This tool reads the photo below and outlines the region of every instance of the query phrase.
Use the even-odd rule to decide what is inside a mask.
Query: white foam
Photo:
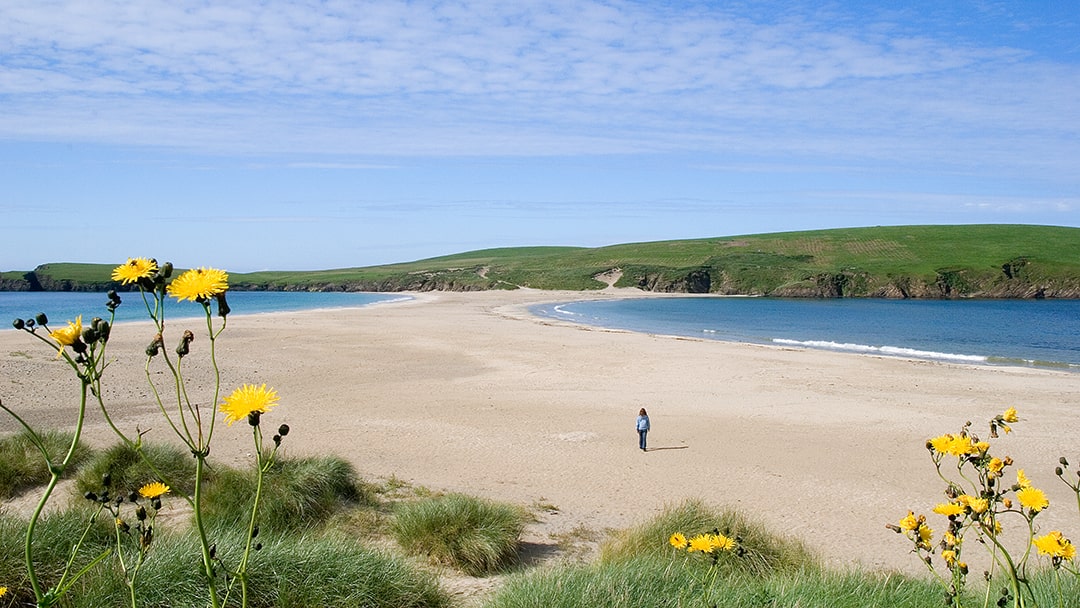
[[[577,314],[564,309],[564,305],[556,305],[553,309],[554,312],[564,315],[569,316],[580,316]]]
[[[773,343],[794,346],[850,352],[880,354],[891,356],[977,363],[986,363],[989,359],[984,356],[928,351],[892,346],[877,346],[849,343],[841,343],[829,341],[818,341],[814,340],[804,341],[774,338]]]

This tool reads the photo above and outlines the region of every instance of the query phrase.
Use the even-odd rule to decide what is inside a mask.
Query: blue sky
[[[530,245],[600,246],[617,243],[868,225],[1010,223],[1080,226],[1080,4],[1072,0],[883,2],[476,1],[434,2],[97,0],[0,2],[0,270],[28,270],[44,262],[120,263],[134,255],[235,271],[342,268],[413,260],[482,248]]]

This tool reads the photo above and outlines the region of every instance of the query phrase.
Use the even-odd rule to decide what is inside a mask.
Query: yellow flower
[[[1075,547],[1069,539],[1063,537],[1060,531],[1053,531],[1045,535],[1034,539],[1033,542],[1038,550],[1039,554],[1062,558],[1070,560],[1075,557]]]
[[[956,552],[953,550],[943,550],[941,553],[941,557],[943,558],[947,565],[951,566],[955,563],[956,557]]]
[[[953,440],[953,435],[947,434],[931,439],[929,442],[935,451],[941,453],[946,453],[948,452]]]
[[[990,447],[990,443],[985,441],[980,441],[974,444],[974,450],[980,453],[984,453],[988,451]]]
[[[1031,482],[1027,477],[1025,473],[1024,469],[1017,469],[1017,484],[1022,488],[1027,488],[1031,486]]]
[[[698,535],[689,540],[689,545],[687,550],[691,552],[699,551],[698,552],[708,553],[712,549],[712,544],[709,535]]]
[[[680,533],[673,533],[669,539],[669,543],[674,547],[678,549],[684,549],[688,546],[688,541],[684,535]]]
[[[950,547],[954,547],[960,544],[960,540],[951,532],[946,532],[943,537],[943,541],[945,545]]]
[[[943,503],[937,505],[933,510],[934,512],[947,517],[952,516],[960,515],[964,513],[965,509],[962,505],[954,503]]]
[[[60,344],[61,347],[65,346],[69,346],[73,344],[81,337],[82,331],[81,314],[74,322],[68,321],[68,327],[51,331],[49,335]]]
[[[710,544],[712,550],[721,551],[728,551],[735,548],[735,541],[733,539],[721,534],[717,534],[709,536]]]
[[[144,258],[129,258],[125,264],[117,267],[113,270],[112,277],[113,281],[119,281],[123,284],[135,283],[144,278],[148,278],[154,274],[158,269],[156,261]]]
[[[931,439],[929,442],[935,451],[956,456],[962,456],[974,453],[979,450],[976,444],[970,436],[947,434]]]
[[[1048,500],[1044,492],[1036,488],[1030,487],[1024,487],[1015,494],[1021,505],[1036,512],[1045,509],[1049,504]]]
[[[143,485],[139,490],[139,494],[145,498],[151,499],[154,498],[159,497],[170,492],[170,487],[160,482],[154,482]]]
[[[923,523],[918,528],[917,532],[919,539],[923,543],[928,545],[931,539],[933,534],[933,530],[928,526]]]
[[[1019,421],[1016,408],[1010,407],[1001,415],[1001,420],[1008,423],[1014,423]]]
[[[186,300],[195,301],[204,300],[223,293],[228,289],[228,276],[225,271],[211,268],[199,268],[186,271],[174,280],[167,288],[169,295],[175,297],[180,301]]]
[[[260,388],[253,385],[246,384],[232,392],[219,407],[220,411],[225,414],[225,420],[229,426],[240,420],[247,419],[249,415],[256,412],[265,413],[277,404],[279,398],[274,388],[268,389],[264,383]]]
[[[957,502],[970,508],[975,513],[980,514],[986,511],[990,505],[987,499],[975,497],[964,494],[957,497]]]
[[[989,471],[993,477],[997,477],[1004,468],[1004,463],[1001,459],[997,458],[992,458],[987,465]]]
[[[912,511],[909,511],[908,515],[900,520],[899,525],[903,530],[910,531],[915,530],[919,525],[919,520],[917,519]]]
[[[2,597],[7,594],[8,588],[5,586],[0,586],[0,597]]]
[[[51,331],[49,335],[58,343],[58,351],[57,358],[62,354],[64,346],[70,346],[76,343],[81,337],[82,331],[81,314],[74,322],[68,321],[68,327]]]

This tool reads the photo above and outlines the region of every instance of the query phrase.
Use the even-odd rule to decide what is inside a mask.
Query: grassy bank
[[[542,289],[581,290],[599,289],[607,285],[594,277],[617,269],[620,286],[660,291],[816,297],[1080,297],[1080,228],[1020,225],[962,225],[853,228],[613,245],[596,248],[562,247],[528,247],[482,250],[405,263],[378,266],[306,271],[273,271],[231,274],[230,283],[234,289],[358,290],[364,291],[512,289],[521,286]],[[108,277],[114,265],[49,263],[32,272],[40,287],[59,290],[113,287]],[[19,282],[6,281],[7,289]]]

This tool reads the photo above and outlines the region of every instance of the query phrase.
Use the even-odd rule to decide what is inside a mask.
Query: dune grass
[[[254,554],[249,574],[249,607],[254,608],[296,608],[301,607],[356,608],[449,608],[450,601],[433,576],[417,569],[401,558],[373,550],[341,535],[318,535],[313,537],[287,537],[271,542]],[[137,583],[140,605],[152,608],[201,608],[208,605],[207,591],[197,568],[192,567],[191,556],[198,553],[197,541],[192,533],[165,536],[155,541],[153,560],[148,561]],[[123,605],[126,597],[124,582],[114,570],[102,568],[85,581],[73,604],[73,608]],[[242,534],[219,528],[211,534],[217,539],[218,551],[225,557],[241,551]],[[239,595],[233,595],[227,605],[239,606]]]
[[[777,536],[738,512],[711,508],[698,500],[668,507],[662,514],[640,525],[618,533],[602,547],[599,560],[590,565],[571,564],[547,570],[520,574],[511,578],[486,604],[483,608],[521,608],[544,605],[553,608],[647,606],[679,608],[743,607],[856,608],[868,607],[911,608],[942,604],[941,588],[929,582],[896,575],[887,576],[858,572],[835,572],[823,567],[819,559],[801,542]],[[743,553],[726,555],[713,566],[708,558],[673,549],[667,541],[673,532],[681,532],[689,536],[717,530],[738,539]]]
[[[279,456],[265,475],[258,520],[261,528],[268,531],[289,532],[314,529],[321,526],[346,504],[371,505],[375,503],[373,492],[360,481],[353,466],[343,459],[332,456],[301,458],[287,458]],[[254,471],[218,467],[209,476],[205,494],[203,512],[207,519],[220,525],[235,526],[248,520],[257,482]]]
[[[436,563],[454,567],[466,573],[478,576],[497,572],[515,561],[525,520],[523,511],[513,506],[492,502],[461,494],[451,494],[399,505],[390,528],[399,545],[408,552],[426,556]]]
[[[147,483],[161,481],[171,486],[175,492],[189,493],[194,489],[195,465],[191,454],[180,448],[170,444],[143,443],[142,449],[145,459],[136,452],[134,448],[122,443],[118,443],[98,454],[81,469],[76,479],[76,484],[80,493],[91,492],[99,493],[107,489],[114,495],[123,496],[136,491]],[[104,489],[103,479],[105,475],[109,476],[110,486]],[[154,466],[147,465],[146,459]]]
[[[0,439],[0,498],[9,498],[26,489],[47,483],[51,476],[43,456],[32,440],[29,432],[25,431]],[[70,446],[74,435],[69,432],[52,430],[39,434],[51,461],[60,463]],[[81,441],[76,445],[73,457],[65,476],[70,475],[91,457],[93,451]]]
[[[644,556],[664,557],[673,555],[668,540],[673,533],[680,532],[689,537],[716,529],[727,536],[735,538],[744,551],[738,559],[730,559],[720,562],[723,567],[742,574],[757,576],[785,572],[794,572],[820,568],[817,556],[800,541],[779,536],[739,512],[729,509],[717,509],[697,500],[689,500],[677,505],[669,506],[658,516],[640,525],[617,533],[601,547],[600,562],[617,562]],[[680,560],[694,557],[684,553],[677,556]]]
[[[92,518],[95,511],[93,504],[80,500],[70,508],[47,513],[38,521],[34,555],[39,581],[48,588],[58,582],[72,546],[87,531],[84,550],[75,560],[76,567],[80,567],[89,563],[92,555],[97,555],[108,547],[112,537],[111,519],[107,517]],[[0,513],[0,585],[8,586],[10,595],[4,599],[0,606],[15,606],[34,605],[35,600],[30,588],[24,562],[24,541],[26,532],[27,520],[14,514]]]

